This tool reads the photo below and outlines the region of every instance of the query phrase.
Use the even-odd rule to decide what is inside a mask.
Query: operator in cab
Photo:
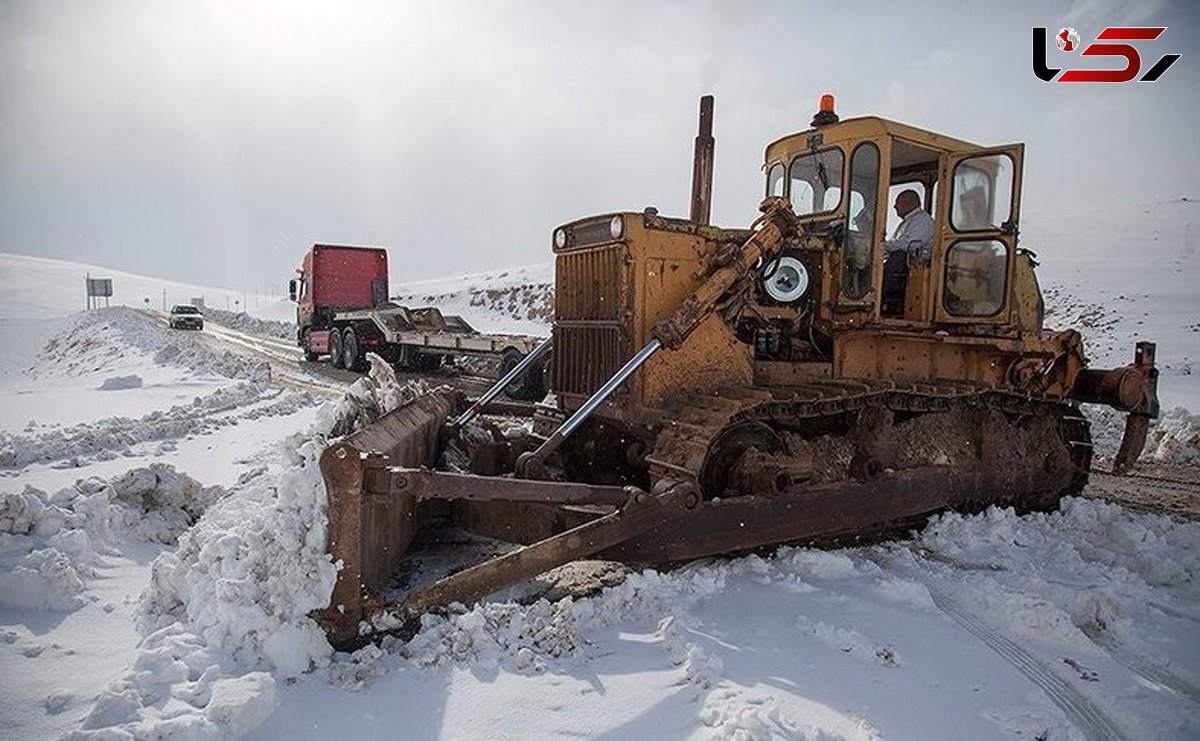
[[[883,284],[882,313],[886,315],[898,315],[903,313],[903,308],[909,259],[928,260],[934,229],[933,219],[930,214],[921,208],[920,197],[915,190],[905,189],[897,195],[894,208],[901,221],[892,239],[885,241],[886,256],[884,268]]]

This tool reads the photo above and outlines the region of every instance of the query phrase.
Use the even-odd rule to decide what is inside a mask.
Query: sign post
[[[113,294],[112,278],[91,278],[88,273],[85,278],[86,283],[87,303],[87,309],[98,308],[100,305],[99,299],[103,297],[106,308],[109,304],[109,299]]]

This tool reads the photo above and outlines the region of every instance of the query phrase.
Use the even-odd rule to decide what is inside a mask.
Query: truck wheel
[[[343,365],[348,370],[358,371],[361,370],[362,360],[359,356],[359,343],[353,328],[347,328],[344,334],[342,345],[343,345]]]
[[[311,331],[308,329],[304,329],[302,336],[301,347],[303,348],[304,354],[304,359],[309,362],[313,362],[318,360],[319,355],[311,350]]]
[[[397,370],[404,371],[410,371],[413,367],[413,362],[414,353],[410,347],[402,345],[396,349],[395,354],[394,366]]]
[[[544,359],[534,363],[527,371],[521,391],[523,400],[538,402],[542,400],[548,391],[549,383],[549,364]]]
[[[510,372],[521,360],[523,356],[519,351],[514,348],[507,348],[502,352],[500,371],[500,377],[502,378]],[[522,398],[522,377],[518,376],[503,389],[503,393],[514,399],[518,399]]]
[[[525,371],[525,373],[507,387],[506,392],[511,398],[522,401],[540,401],[545,397],[546,391],[544,367],[541,362],[536,362]]]
[[[330,333],[330,340],[329,338],[331,364],[336,368],[343,368],[342,337],[341,332],[334,328]]]

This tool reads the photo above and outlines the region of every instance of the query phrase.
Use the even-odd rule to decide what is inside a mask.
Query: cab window
[[[836,210],[841,200],[844,157],[840,149],[834,148],[795,157],[789,169],[789,179],[788,196],[795,213],[800,216]]]
[[[961,160],[954,169],[951,215],[952,226],[957,231],[1001,230],[1005,223],[1011,221],[1011,208],[1014,168],[1012,159],[1007,154],[992,154]]]
[[[1003,306],[1006,287],[1006,271],[1008,259],[1007,247],[1001,240],[965,240],[954,243],[948,251],[946,257],[944,303],[946,311],[952,315],[966,317],[989,317],[999,312]]]
[[[872,278],[872,258],[874,241],[880,230],[876,226],[877,205],[876,200],[878,191],[880,158],[879,150],[873,143],[867,142],[856,147],[851,158],[849,207],[847,212],[846,237],[841,284],[842,291],[850,298],[861,298],[870,290]]]
[[[767,187],[766,196],[785,196],[784,190],[786,169],[783,163],[779,162],[772,165],[768,171]]]

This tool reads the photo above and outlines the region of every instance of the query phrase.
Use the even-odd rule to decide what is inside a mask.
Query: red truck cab
[[[306,359],[311,360],[330,352],[330,331],[336,312],[371,308],[385,304],[388,300],[389,276],[387,253],[385,248],[344,245],[315,244],[304,256],[298,277],[289,284],[291,299],[297,303],[297,343],[305,352]]]

